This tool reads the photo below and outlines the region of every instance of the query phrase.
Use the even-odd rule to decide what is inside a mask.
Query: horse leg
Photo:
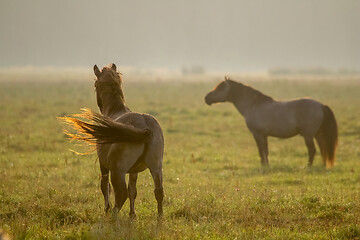
[[[162,168],[155,170],[151,170],[150,168],[150,171],[152,175],[155,186],[154,194],[157,201],[158,207],[158,213],[160,217],[163,213],[163,200],[164,196],[163,185]]]
[[[309,158],[308,161],[308,166],[312,166],[312,165],[316,151],[315,145],[314,144],[313,137],[304,137],[306,146],[307,146]]]
[[[264,136],[264,148],[265,160],[265,164],[268,165],[269,165],[268,156],[268,140],[266,136]]]
[[[109,208],[110,210],[111,205],[109,201],[110,188],[109,177],[109,171],[108,169],[104,167],[100,164],[101,176],[101,190],[104,197],[105,203],[105,212],[108,212]]]
[[[315,138],[317,142],[320,149],[321,154],[324,167],[325,165],[326,167],[326,154],[325,150],[326,146],[326,142],[322,134],[320,133],[318,133]]]
[[[134,205],[137,194],[136,184],[138,175],[137,173],[129,173],[129,174],[128,193],[130,201],[130,211],[129,215],[131,216],[135,216],[135,210]]]
[[[253,135],[255,139],[258,149],[261,160],[262,167],[263,166],[267,166],[269,165],[268,158],[268,143],[267,138],[266,136],[254,133],[253,134]]]
[[[115,195],[115,205],[113,210],[116,212],[120,210],[122,207],[128,196],[128,194],[126,186],[125,173],[119,172],[115,169],[114,171],[111,171],[111,181],[114,189]]]

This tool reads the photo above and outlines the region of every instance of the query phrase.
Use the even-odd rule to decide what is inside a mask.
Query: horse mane
[[[236,97],[241,91],[241,95],[246,95],[247,98],[251,98],[252,100],[252,104],[256,104],[255,105],[273,101],[275,100],[271,97],[252,87],[248,85],[243,84],[232,80],[228,80],[232,85],[232,92],[233,90],[232,96],[233,98]]]

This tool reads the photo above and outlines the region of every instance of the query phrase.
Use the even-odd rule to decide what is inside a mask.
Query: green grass
[[[360,233],[360,93],[360,81],[348,81],[341,79],[334,81],[251,81],[251,85],[277,99],[288,99],[306,96],[317,99],[329,105],[337,117],[340,138],[336,166],[330,170],[323,169],[318,152],[312,168],[307,168],[307,151],[301,136],[285,140],[269,138],[270,164],[269,169],[262,169],[254,141],[246,127],[243,119],[231,104],[220,104],[209,107],[204,102],[204,95],[215,86],[214,82],[171,83],[149,82],[125,82],[125,94],[128,106],[134,111],[150,113],[157,117],[163,128],[165,137],[164,180],[165,195],[163,219],[157,218],[152,179],[148,171],[139,174],[138,185],[138,196],[136,201],[137,219],[128,218],[129,204],[128,200],[118,215],[104,214],[103,209],[103,198],[100,190],[99,169],[96,154],[81,156],[73,154],[69,148],[85,152],[86,148],[67,141],[62,131],[63,127],[55,117],[79,112],[80,107],[88,107],[97,110],[92,82],[60,82],[14,82],[0,81],[0,227],[14,239],[360,239]]]

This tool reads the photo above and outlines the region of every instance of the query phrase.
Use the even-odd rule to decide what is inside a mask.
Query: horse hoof
[[[164,218],[163,213],[158,213],[157,220],[158,225],[161,226],[163,224]]]
[[[111,208],[112,207],[110,203],[106,206],[105,207],[104,211],[105,209],[105,213],[108,213]]]
[[[118,213],[120,209],[115,206],[116,207],[113,207],[112,211],[115,215],[116,214]]]

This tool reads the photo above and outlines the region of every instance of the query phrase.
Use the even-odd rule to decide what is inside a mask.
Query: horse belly
[[[128,171],[128,173],[138,173],[143,171],[147,169],[148,168],[143,158],[140,158]]]
[[[299,134],[299,129],[297,126],[297,122],[295,118],[295,114],[290,111],[285,114],[281,109],[270,111],[264,111],[262,114],[252,118],[247,119],[247,125],[250,131],[259,133],[266,136],[270,136],[282,138],[286,138],[294,136]]]
[[[144,152],[145,146],[145,144],[139,143],[117,143],[111,145],[108,156],[110,165],[110,170],[112,169],[116,169],[122,172],[128,172],[131,168],[135,166],[136,164],[140,159]]]
[[[271,129],[267,135],[269,136],[281,138],[287,138],[292,137],[298,134],[299,134],[299,130],[295,127],[283,126],[277,128]]]

